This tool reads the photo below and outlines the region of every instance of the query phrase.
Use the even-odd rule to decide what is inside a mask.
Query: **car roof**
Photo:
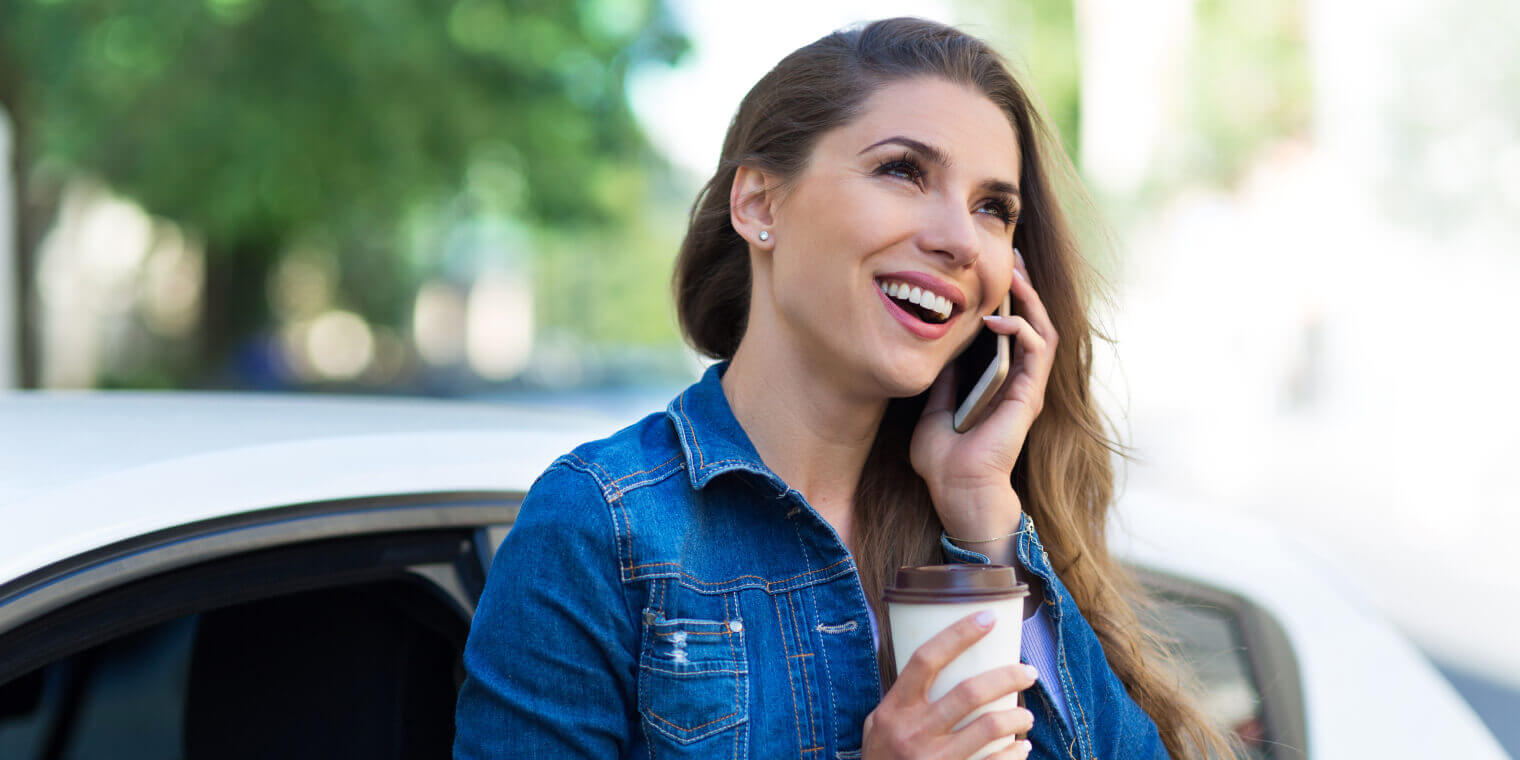
[[[375,495],[472,491],[524,491],[552,460],[580,443],[612,433],[633,420],[568,408],[529,408],[511,404],[398,398],[187,392],[14,392],[0,395],[0,536],[0,581],[111,542],[189,523],[269,507]]]

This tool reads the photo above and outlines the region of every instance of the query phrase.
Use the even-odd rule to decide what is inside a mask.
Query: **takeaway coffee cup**
[[[998,618],[992,630],[942,669],[930,687],[928,697],[931,702],[939,699],[964,680],[990,670],[1020,662],[1021,629],[1027,585],[1018,582],[1013,567],[998,565],[944,565],[899,568],[894,583],[884,591],[897,670],[901,673],[913,653],[928,640],[962,618],[983,610],[993,610]],[[1017,694],[1010,694],[976,709],[954,727],[958,729],[988,711],[1013,709],[1018,703]],[[968,759],[977,760],[1012,744],[1016,737],[1010,736],[989,742]]]

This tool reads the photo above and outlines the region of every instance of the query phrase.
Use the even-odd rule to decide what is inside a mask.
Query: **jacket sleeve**
[[[1062,688],[1077,738],[1073,737],[1081,756],[1109,760],[1170,760],[1153,719],[1139,707],[1110,666],[1099,639],[1054,570],[1027,513],[1022,517],[1016,552],[1023,571],[1039,576],[1045,586],[1045,602],[1056,609],[1053,613],[1062,672],[1053,677],[1046,673],[1046,688]],[[987,564],[988,556],[959,547],[942,535],[941,546],[947,563]],[[1038,751],[1030,757],[1067,756],[1070,751],[1043,755]],[[1049,736],[1040,725],[1030,738]],[[1073,738],[1065,736],[1063,728],[1060,744],[1068,744]]]
[[[465,679],[456,710],[455,759],[547,757],[564,758],[616,758],[630,753],[630,727],[636,725],[634,694],[638,630],[622,593],[610,510],[593,478],[561,460],[536,481],[520,508],[518,519],[496,554],[472,624],[464,654]]]
[[[1090,748],[1090,756],[1118,760],[1170,760],[1153,719],[1132,699],[1123,683],[1110,667],[1100,641],[1088,622],[1081,614],[1064,587],[1052,572],[1053,584],[1059,589],[1062,618],[1060,625],[1061,646],[1073,672],[1068,682],[1085,686],[1072,712],[1078,730],[1083,733]]]

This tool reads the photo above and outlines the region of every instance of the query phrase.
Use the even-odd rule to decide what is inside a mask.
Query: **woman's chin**
[[[932,385],[938,373],[929,373],[920,368],[899,368],[894,372],[888,373],[881,377],[881,383],[886,388],[888,396],[894,398],[903,398],[917,396],[928,390]]]

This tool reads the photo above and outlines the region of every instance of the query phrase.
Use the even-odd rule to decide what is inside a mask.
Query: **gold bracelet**
[[[1027,528],[1021,528],[1009,534],[986,539],[964,539],[951,536],[947,533],[945,534],[948,539],[956,542],[974,544],[995,542],[1016,536],[1022,533],[1026,532]]]

